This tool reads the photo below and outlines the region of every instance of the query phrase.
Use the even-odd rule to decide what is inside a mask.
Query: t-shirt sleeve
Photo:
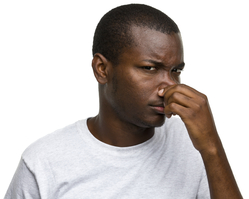
[[[4,199],[39,199],[42,197],[40,197],[38,185],[36,179],[34,175],[27,166],[23,159],[20,160],[20,161],[17,169],[12,180],[5,196]]]
[[[209,185],[208,182],[205,169],[203,170],[203,174],[201,179],[199,188],[198,193],[196,199],[209,199],[211,198],[210,195]]]

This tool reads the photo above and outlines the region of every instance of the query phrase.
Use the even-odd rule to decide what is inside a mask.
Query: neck
[[[143,128],[135,125],[126,121],[123,121],[116,115],[107,114],[110,112],[106,111],[100,111],[99,114],[95,117],[94,118],[90,118],[87,123],[90,131],[96,138],[105,143],[116,146],[121,147],[125,147],[132,146],[143,143],[144,142],[150,139],[154,134],[154,128]]]

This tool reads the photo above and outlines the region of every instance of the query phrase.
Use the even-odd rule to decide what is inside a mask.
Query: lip
[[[153,110],[154,110],[158,113],[161,114],[165,114],[164,111],[164,105],[160,104],[161,105],[153,105],[151,106]]]

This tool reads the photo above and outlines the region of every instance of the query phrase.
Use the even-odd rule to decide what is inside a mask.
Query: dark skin
[[[207,98],[205,95],[186,85],[180,84],[180,77],[181,71],[184,67],[183,52],[183,47],[180,34],[173,33],[169,35],[151,29],[133,26],[131,30],[136,45],[124,51],[119,58],[119,65],[115,66],[102,55],[98,53],[94,56],[92,63],[95,76],[99,83],[100,103],[100,107],[99,114],[95,117],[88,120],[88,127],[92,134],[98,139],[108,144],[121,147],[132,146],[142,143],[151,138],[154,134],[154,128],[162,125],[165,121],[165,117],[169,118],[173,115],[179,115],[185,125],[194,146],[200,153],[206,168],[209,183],[211,198],[219,199],[242,198],[233,175],[217,132]]]

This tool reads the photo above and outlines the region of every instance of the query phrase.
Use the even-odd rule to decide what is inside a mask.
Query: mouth
[[[165,114],[164,111],[164,107],[165,109],[164,104],[159,104],[157,105],[151,105],[151,108],[156,112],[159,114]]]

